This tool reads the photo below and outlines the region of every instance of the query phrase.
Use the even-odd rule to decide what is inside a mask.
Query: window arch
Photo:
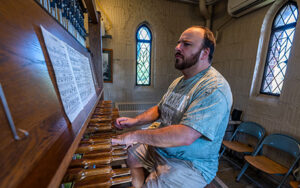
[[[151,55],[152,39],[152,35],[151,30],[147,26],[146,24],[142,24],[137,30],[136,35],[136,85],[141,86],[147,86],[151,85]]]
[[[273,21],[272,28],[265,66],[261,88],[260,93],[279,96],[281,93],[287,67],[287,64],[289,57],[293,41],[298,15],[298,8],[296,3],[290,1],[285,4],[282,7],[277,13]]]

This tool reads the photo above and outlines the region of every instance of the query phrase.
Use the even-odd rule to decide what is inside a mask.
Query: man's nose
[[[181,45],[182,44],[178,43],[175,48],[175,51],[181,51]]]

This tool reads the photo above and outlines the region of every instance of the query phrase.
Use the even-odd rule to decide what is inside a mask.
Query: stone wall
[[[268,19],[267,14],[272,17],[275,16],[271,9],[277,8],[273,6],[268,6],[246,15],[239,18],[235,18],[228,20],[227,13],[221,10],[227,9],[223,4],[219,4],[216,8],[217,12],[217,17],[214,21],[214,31],[219,30],[218,37],[217,47],[214,59],[213,64],[227,79],[231,86],[234,99],[234,107],[244,111],[243,120],[257,122],[267,129],[267,134],[275,133],[282,133],[290,135],[296,138],[300,139],[300,83],[300,66],[299,62],[300,54],[300,31],[299,18],[291,52],[282,93],[279,97],[259,94],[259,90],[263,73],[265,58],[265,49],[267,48],[269,40],[269,33],[264,30],[268,30],[272,23],[267,24],[266,19]],[[265,32],[267,36],[260,35]],[[281,3],[281,1],[276,1],[276,3]]]
[[[190,25],[204,24],[197,6],[164,0],[124,0],[120,1],[116,0],[100,0],[101,4],[112,21],[113,27],[108,33],[112,35],[112,39],[103,39],[103,47],[114,49],[114,83],[105,83],[105,99],[117,101],[146,101],[157,102],[166,90],[171,81],[181,73],[174,69],[174,48],[181,32]],[[221,1],[214,7],[214,15],[212,24],[214,33],[218,30],[217,46],[213,62],[213,66],[223,74],[230,84],[232,89],[234,100],[233,107],[238,109],[243,110],[243,120],[248,121],[253,121],[259,123],[266,128],[268,134],[275,133],[284,133],[300,139],[300,83],[300,63],[297,62],[300,58],[300,24],[297,25],[293,46],[288,64],[286,78],[281,96],[277,97],[259,94],[259,90],[265,59],[263,55],[264,51],[257,47],[262,46],[265,50],[269,39],[262,37],[261,33],[263,29],[269,27],[265,20],[269,10],[273,7],[270,5],[238,18],[231,18],[227,13],[227,8],[226,1]],[[152,64],[153,62],[152,76],[153,84],[149,87],[135,87],[135,32],[139,24],[146,20],[150,24],[153,34],[153,49]],[[275,1],[279,4],[281,0]]]
[[[167,89],[169,85],[174,79],[180,75],[179,71],[175,70],[174,65],[174,49],[180,36],[181,32],[191,25],[203,25],[203,20],[200,14],[198,6],[192,6],[188,4],[174,2],[166,0],[98,0],[98,1],[112,23],[112,28],[106,33],[112,35],[112,39],[103,39],[103,48],[113,49],[113,83],[104,83],[104,95],[106,100],[112,100],[116,102],[134,102],[138,101],[149,102],[158,102]],[[153,35],[152,54],[151,86],[135,86],[136,56],[136,45],[135,34],[138,27],[143,22],[148,22]],[[105,17],[104,13],[101,14]]]

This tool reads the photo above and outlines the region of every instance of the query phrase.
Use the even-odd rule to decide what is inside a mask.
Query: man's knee
[[[140,162],[133,154],[129,153],[128,152],[128,156],[127,163],[130,168],[139,168],[144,166],[140,163]]]

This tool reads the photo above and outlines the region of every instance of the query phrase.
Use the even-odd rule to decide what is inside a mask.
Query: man
[[[187,187],[191,188],[196,187],[203,187],[212,181],[216,174],[218,167],[218,155],[221,144],[228,121],[232,102],[232,96],[230,88],[226,80],[211,66],[211,62],[215,46],[215,40],[211,31],[204,27],[198,26],[194,26],[184,31],[181,36],[175,49],[175,68],[181,71],[183,75],[175,80],[169,87],[167,92],[157,106],[155,106],[134,118],[121,117],[116,120],[116,126],[120,129],[150,123],[160,118],[161,122],[160,128],[149,130],[139,130],[122,134],[117,138],[112,140],[113,144],[119,144],[134,145],[129,149],[128,164],[131,169],[134,187]],[[143,167],[146,168],[150,173],[145,182]]]

